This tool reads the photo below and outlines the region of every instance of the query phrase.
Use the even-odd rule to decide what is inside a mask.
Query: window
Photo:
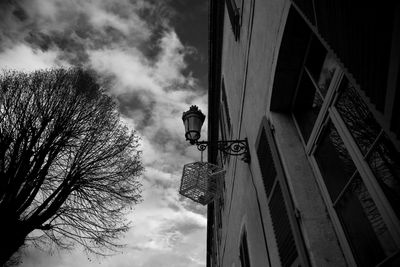
[[[383,260],[397,251],[395,243],[385,223],[364,183],[345,146],[338,133],[332,123],[329,123],[315,152],[315,157],[331,199],[335,210],[348,238],[358,262],[362,266],[374,266]]]
[[[322,107],[323,102],[327,97],[327,93],[335,73],[338,69],[338,66],[331,55],[327,54],[326,50],[316,38],[312,38],[309,47],[310,55],[307,59],[300,79],[293,107],[293,113],[305,143],[309,140],[310,136]]]
[[[241,267],[250,267],[249,251],[248,250],[247,235],[245,231],[242,235],[240,245],[240,251],[239,256],[241,264]]]
[[[306,150],[314,167],[320,187],[337,231],[344,252],[350,264],[355,263],[359,266],[400,266],[400,231],[399,227],[400,211],[400,154],[395,148],[358,93],[356,89],[336,62],[335,57],[326,50],[315,36],[311,36],[292,105],[292,114]]]
[[[233,33],[236,41],[239,40],[240,30],[241,16],[240,12],[241,13],[235,1],[236,0],[225,0],[228,13],[232,28]]]

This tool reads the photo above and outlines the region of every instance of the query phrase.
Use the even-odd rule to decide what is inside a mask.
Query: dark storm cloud
[[[162,41],[167,31],[171,31],[169,21],[176,15],[176,11],[169,6],[169,2],[152,1],[137,3],[141,1],[100,1],[92,5],[83,5],[84,2],[66,2],[58,0],[49,0],[49,5],[55,5],[53,9],[49,8],[49,14],[41,14],[38,0],[17,0],[13,1],[0,2],[1,7],[0,14],[0,48],[12,47],[19,43],[25,44],[33,49],[45,52],[50,51],[56,51],[57,59],[68,64],[89,67],[90,61],[90,51],[99,51],[116,48],[129,49],[136,47],[143,55],[150,66],[156,64],[166,46]],[[153,122],[151,115],[154,101],[143,102],[137,94],[129,97],[130,103],[123,97],[118,97],[121,112],[126,116],[142,108],[143,117],[139,124],[140,128],[146,127]],[[185,84],[180,80],[170,86],[165,86],[165,91],[174,90],[193,89],[193,85]],[[146,23],[141,27],[151,29],[140,33],[140,21],[134,19],[135,14]],[[179,53],[189,56],[193,54],[190,49],[182,47]],[[185,67],[179,71],[185,72]],[[133,108],[136,103],[137,108]]]
[[[142,43],[139,47],[145,56],[147,58],[152,61],[155,61],[162,48],[158,45],[158,41],[162,38],[166,30],[162,27],[157,27],[157,28],[153,30],[151,35],[147,41]]]
[[[166,30],[165,25],[165,20],[168,20],[168,27],[172,27],[182,39],[186,50],[186,59],[189,67],[182,73],[187,76],[192,71],[194,76],[198,78],[203,88],[206,88],[208,74],[207,71],[208,44],[208,25],[205,19],[208,15],[208,0],[166,0],[162,1],[156,0],[151,0],[152,8],[144,8],[138,14],[147,21],[151,21],[153,26],[151,38],[142,47],[144,52],[148,57],[153,58],[159,53],[159,46],[152,45],[160,39],[160,35]]]
[[[75,31],[71,29],[60,32],[53,32],[47,35],[43,33],[37,32],[31,32],[29,36],[25,39],[32,47],[36,47],[41,49],[42,51],[46,51],[50,49],[57,49],[62,51],[58,58],[69,63],[76,66],[79,65],[84,65],[88,62],[89,58],[86,47],[86,43],[82,39],[77,36]]]
[[[188,70],[192,71],[194,76],[199,79],[203,88],[206,88],[208,75],[207,70],[208,46],[208,23],[204,20],[208,15],[208,0],[176,0],[172,1],[169,1],[171,8],[175,9],[181,16],[174,16],[171,22],[178,35],[184,40],[183,45],[196,48],[196,52],[187,57],[189,67]],[[190,27],[185,26],[190,24]]]
[[[14,35],[10,28],[16,21],[20,23],[26,20],[28,16],[23,8],[12,1],[0,1],[0,51],[2,51],[9,42],[14,40],[17,34]]]
[[[53,42],[51,36],[41,32],[36,32],[32,31],[27,34],[27,35],[24,39],[27,43],[31,44],[33,47],[41,49],[42,51],[46,51],[51,47]]]
[[[88,51],[108,49],[115,47],[137,47],[151,64],[156,63],[163,48],[161,41],[165,34],[174,28],[184,41],[183,53],[188,67],[181,70],[184,76],[193,76],[199,81],[202,88],[206,88],[207,75],[205,58],[207,57],[207,24],[203,19],[206,15],[208,4],[206,0],[172,0],[158,1],[153,0],[144,2],[138,1],[99,1],[89,5],[79,1],[73,1],[49,0],[49,6],[53,5],[55,7],[42,15],[39,3],[43,6],[45,2],[36,0],[15,0],[0,2],[0,51],[6,47],[13,47],[18,43],[25,43],[33,48],[43,51],[57,51],[58,59],[73,65],[87,66],[89,59]],[[171,89],[194,89],[193,86],[178,84],[171,87]],[[138,31],[141,22],[149,30],[145,33]],[[189,21],[192,27],[185,27]],[[138,15],[136,21],[132,15]]]
[[[176,11],[167,4],[167,1],[160,1],[148,1],[149,5],[144,8],[140,9],[138,12],[139,17],[148,22],[151,29],[151,34],[148,40],[144,42],[139,46],[141,50],[147,58],[151,60],[155,60],[157,56],[161,51],[161,46],[160,48],[159,42],[165,33],[165,32],[170,30],[169,27],[170,27],[169,23],[172,18],[176,15]]]
[[[138,15],[143,19],[147,21],[151,21],[154,28],[158,27],[162,27],[166,28],[170,26],[169,25],[170,20],[177,16],[177,12],[171,5],[171,1],[167,0],[163,1],[155,0],[149,0],[147,5],[138,12]]]
[[[144,49],[151,46],[149,44],[157,44],[159,40],[164,32],[162,25],[158,20],[148,19],[145,20],[149,27],[154,30],[151,39],[147,40],[149,36],[141,36],[141,32],[136,32],[140,25],[129,27],[121,24],[130,22],[132,15],[137,8],[134,1],[130,4],[126,1],[107,3],[107,2],[96,9],[91,10],[87,6],[81,5],[77,2],[70,2],[67,4],[55,1],[51,1],[48,5],[53,4],[58,8],[54,14],[45,14],[49,16],[38,17],[38,7],[34,5],[35,1],[29,1],[18,0],[14,1],[0,2],[0,47],[15,45],[18,42],[24,42],[37,49],[44,51],[51,49],[57,49],[60,53],[60,59],[64,60],[73,65],[85,65],[88,61],[87,50],[94,50],[118,46],[121,47],[140,46]],[[140,10],[151,10],[155,8],[149,5],[144,5]],[[154,58],[161,49],[154,45],[151,49],[155,51]],[[57,26],[62,23],[64,26]],[[100,9],[103,14],[99,13]]]
[[[33,14],[29,14],[29,9],[23,5],[30,5],[24,1],[11,1],[8,5],[2,6],[3,9],[0,14],[0,28],[2,37],[0,40],[0,45],[4,48],[9,48],[18,43],[25,43],[34,49],[38,49],[42,51],[47,51],[51,49],[58,49],[61,53],[60,58],[65,60],[73,64],[79,63],[81,64],[87,62],[88,58],[84,44],[79,36],[75,34],[76,30],[80,28],[72,22],[69,28],[57,30],[46,27],[46,23],[52,23],[52,21],[46,20],[36,20]],[[71,21],[74,21],[76,17],[83,17],[85,16],[82,14],[70,16]],[[82,19],[77,19],[81,22],[82,22]],[[80,25],[85,25],[84,23],[80,23]]]
[[[156,104],[155,100],[153,100],[153,96],[148,92],[144,90],[140,90],[138,91],[133,91],[128,93],[124,93],[117,96],[119,110],[121,114],[125,115],[127,117],[135,117],[137,125],[136,126],[136,130],[141,131],[146,127],[154,123],[153,115],[152,115],[154,107]],[[134,116],[139,112],[143,116]]]
[[[26,21],[24,20],[28,19],[28,15],[24,9],[20,6],[19,5],[15,5],[12,14],[21,21]]]
[[[177,136],[170,132],[168,129],[164,128],[159,128],[151,138],[152,141],[157,145],[159,146],[157,147],[164,150],[164,152],[167,148],[165,147],[167,143],[169,145],[168,149],[171,151],[180,151],[184,150],[185,146],[185,144],[180,136]]]

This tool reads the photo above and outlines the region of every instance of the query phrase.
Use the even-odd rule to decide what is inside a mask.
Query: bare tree
[[[70,248],[76,243],[82,244],[87,251],[102,254],[119,248],[118,238],[130,227],[124,216],[131,206],[139,202],[141,185],[138,179],[142,171],[141,153],[138,149],[138,136],[121,124],[114,101],[97,85],[92,75],[80,69],[57,69],[26,74],[19,72],[4,72],[0,77],[0,246],[0,264],[4,264],[26,241],[38,243],[53,243],[62,248]]]

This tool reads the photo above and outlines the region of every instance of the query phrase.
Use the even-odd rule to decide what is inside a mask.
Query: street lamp
[[[189,110],[183,113],[182,119],[184,123],[185,129],[185,134],[186,140],[189,140],[192,145],[195,144],[200,137],[200,131],[205,119],[205,115],[199,110],[197,106],[191,106]]]
[[[247,163],[250,161],[250,157],[247,138],[240,140],[232,140],[210,141],[198,141],[200,137],[201,128],[203,124],[205,119],[205,115],[199,110],[197,106],[191,106],[189,110],[183,113],[182,119],[185,127],[185,137],[192,145],[196,145],[199,151],[204,151],[208,146],[215,147],[220,151],[221,151],[225,154],[235,156],[243,156],[242,160]]]

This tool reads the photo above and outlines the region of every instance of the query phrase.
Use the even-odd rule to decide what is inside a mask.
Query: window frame
[[[236,42],[240,39],[240,33],[242,17],[242,12],[243,8],[241,9],[238,7],[235,0],[225,0],[225,4],[227,9],[229,18],[234,36]],[[243,1],[245,0],[242,0],[241,6],[243,7]]]
[[[357,266],[356,260],[351,247],[350,242],[346,236],[345,231],[336,211],[315,157],[315,152],[328,123],[331,122],[338,133],[354,164],[360,176],[362,181],[374,202],[394,241],[397,247],[397,251],[392,255],[386,257],[378,266],[394,257],[400,253],[400,219],[396,216],[395,212],[386,197],[373,172],[366,159],[368,154],[363,155],[359,147],[347,127],[335,105],[340,95],[340,86],[345,76],[350,83],[354,83],[352,79],[348,78],[348,73],[342,67],[339,60],[336,58],[330,49],[325,47],[327,51],[326,56],[333,55],[339,67],[335,72],[325,96],[320,110],[307,141],[305,141],[300,127],[294,114],[293,108],[299,89],[300,80],[303,75],[309,75],[317,92],[319,90],[315,80],[307,69],[305,62],[310,55],[311,39],[318,38],[313,32],[311,35],[298,79],[299,80],[293,95],[291,115],[300,137],[319,186],[329,214],[331,218],[341,246],[346,259],[350,265]],[[380,134],[375,138],[375,142],[371,147],[371,150],[384,131],[382,128]],[[356,92],[360,95],[361,99],[365,102],[357,87]],[[372,112],[370,106],[366,103],[368,110]]]

